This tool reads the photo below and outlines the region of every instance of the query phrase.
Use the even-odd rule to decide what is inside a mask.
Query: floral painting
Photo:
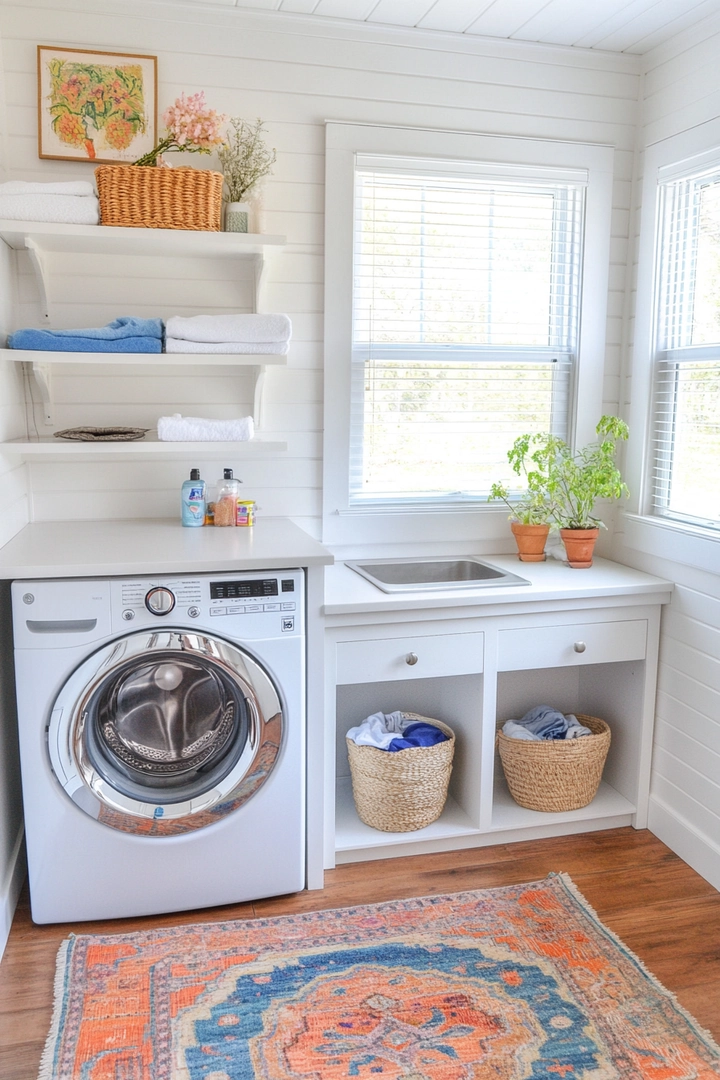
[[[157,125],[156,57],[109,53],[44,46],[38,46],[38,105],[39,157],[44,158],[112,163],[133,163],[155,145]]]

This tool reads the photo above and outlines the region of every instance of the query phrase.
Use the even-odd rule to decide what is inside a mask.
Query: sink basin
[[[464,557],[456,559],[436,558],[416,558],[408,559],[368,560],[360,562],[347,562],[346,565],[385,593],[392,593],[425,590],[472,589],[499,586],[511,586],[530,585],[529,581],[501,568],[473,557]]]

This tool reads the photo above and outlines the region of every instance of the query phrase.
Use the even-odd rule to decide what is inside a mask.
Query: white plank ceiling
[[[415,28],[469,35],[641,54],[668,41],[678,34],[720,13],[720,0],[190,0],[194,2],[216,6],[290,13],[316,17],[333,18],[376,26]]]

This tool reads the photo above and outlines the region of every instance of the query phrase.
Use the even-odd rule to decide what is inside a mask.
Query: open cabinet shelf
[[[358,816],[353,797],[351,777],[338,777],[336,796],[336,831],[335,842],[338,862],[346,861],[342,854],[347,853],[347,861],[353,861],[365,850],[375,851],[369,858],[378,858],[376,849],[392,847],[415,841],[436,841],[467,836],[479,836],[479,830],[472,822],[470,818],[450,795],[447,800],[441,816],[434,822],[422,829],[409,832],[394,833],[382,832],[363,823]]]
[[[504,777],[496,776],[493,797],[492,819],[490,829],[499,831],[530,828],[589,821],[596,818],[602,818],[605,823],[603,827],[607,828],[630,824],[637,807],[603,780],[594,798],[588,805],[576,810],[557,812],[541,812],[525,808],[516,803],[508,790]]]
[[[50,256],[70,253],[108,257],[145,256],[180,258],[225,258],[239,260],[251,266],[254,289],[253,311],[257,312],[263,309],[263,291],[269,257],[286,245],[284,236],[187,230],[125,228],[0,220],[0,238],[13,249],[27,252],[35,275],[43,317],[49,326],[54,282],[60,273],[59,265]],[[54,373],[64,374],[70,365],[104,368],[152,367],[169,372],[175,369],[223,367],[250,368],[255,377],[252,410],[256,432],[262,428],[266,369],[288,365],[287,355],[244,353],[227,354],[219,353],[129,353],[37,351],[1,349],[0,359],[27,364],[36,384],[46,426],[59,427],[54,418]],[[132,443],[89,443],[67,442],[43,436],[0,444],[7,451],[28,458],[94,459],[120,456],[149,457],[155,460],[191,454],[206,457],[224,453],[229,449],[244,456],[287,450],[287,443],[257,437],[249,443],[161,443],[151,437]]]
[[[422,594],[402,596],[409,608],[394,610],[375,599],[375,608],[386,616],[381,622],[363,608],[327,616],[327,740],[335,745],[333,785],[326,784],[326,865],[466,848],[625,826],[646,827],[660,604],[666,595],[625,597],[615,606],[590,588],[586,597],[575,594],[564,609],[559,595],[519,594],[497,601],[485,594],[466,606],[415,607]],[[376,712],[391,714],[397,710],[438,718],[454,731],[456,742],[447,803],[440,817],[426,828],[406,833],[385,833],[362,824],[354,806],[345,732]],[[613,733],[602,780],[590,804],[579,809],[550,813],[521,808],[509,793],[496,746],[496,730],[503,722],[545,702],[565,713],[585,713],[605,719]],[[538,564],[527,569],[532,585],[550,584],[554,568]],[[352,596],[373,601],[364,584]],[[593,584],[579,575],[573,581],[580,586]],[[340,583],[343,575],[328,573]]]

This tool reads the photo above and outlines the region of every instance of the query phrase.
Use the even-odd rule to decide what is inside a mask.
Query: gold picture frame
[[[40,158],[114,164],[132,163],[155,146],[157,139],[157,60],[154,56],[37,45],[38,98],[38,154]]]

